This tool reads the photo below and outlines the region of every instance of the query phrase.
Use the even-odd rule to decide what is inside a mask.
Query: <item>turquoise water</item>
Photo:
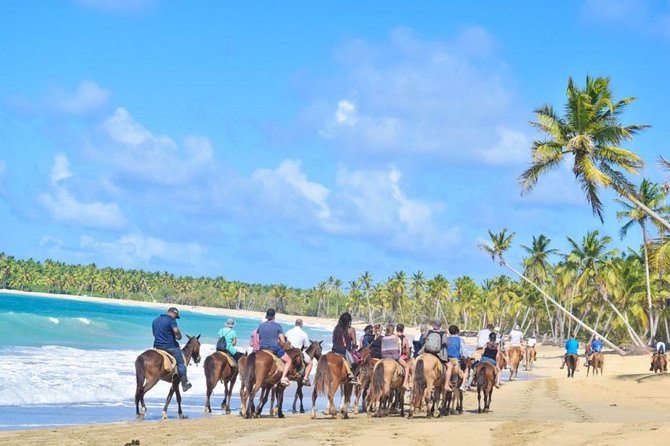
[[[40,297],[0,294],[0,344],[0,413],[5,414],[0,422],[0,429],[14,429],[130,420],[134,419],[134,359],[153,344],[151,325],[154,318],[161,314],[161,309]],[[183,334],[201,335],[201,354],[204,358],[215,350],[216,334],[227,318],[188,311],[187,307],[179,306],[181,318],[177,321]],[[184,397],[185,412],[194,417],[203,416],[205,388],[204,374],[201,366],[192,365],[187,369],[193,387]],[[159,383],[147,396],[149,411],[147,420],[160,418],[160,410],[168,390],[168,383]],[[251,331],[259,325],[260,319],[235,318],[239,349],[246,349]],[[330,343],[330,332],[314,327],[304,327],[312,340],[325,340],[324,347]],[[222,389],[220,385],[215,391],[214,407],[219,406]],[[292,385],[287,392],[287,400],[292,401],[293,389]],[[172,416],[176,413],[176,402],[169,408]],[[233,409],[240,402],[234,392]],[[286,330],[291,324],[282,324]]]

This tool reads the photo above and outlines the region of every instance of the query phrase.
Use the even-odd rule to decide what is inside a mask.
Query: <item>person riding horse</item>
[[[177,370],[184,393],[192,387],[192,385],[187,378],[187,371],[182,352],[177,341],[181,340],[182,336],[177,324],[176,319],[180,318],[178,309],[175,307],[170,307],[166,314],[161,315],[155,319],[152,324],[152,328],[154,339],[153,349],[166,351],[176,360]]]
[[[283,386],[289,386],[288,374],[293,364],[291,358],[282,348],[278,342],[286,343],[286,339],[284,335],[282,327],[274,320],[276,312],[272,307],[266,311],[266,321],[261,324],[257,330],[259,341],[260,350],[271,350],[284,364],[282,375],[280,382]]]
[[[666,350],[666,344],[662,341],[655,342],[655,340],[652,340],[652,344],[655,344],[656,351],[655,352],[652,356],[651,360],[651,364],[650,371],[654,371],[654,362],[657,355],[661,355],[665,356]]]
[[[565,346],[566,352],[563,357],[563,361],[560,369],[563,369],[566,364],[567,359],[568,355],[573,355],[578,356],[579,342],[572,336],[566,341]],[[577,360],[575,366],[575,371],[578,371],[578,366],[579,362]]]
[[[451,387],[451,377],[454,367],[456,367],[457,374],[461,366],[461,361],[467,357],[464,353],[464,343],[459,335],[460,331],[457,325],[451,325],[448,330],[449,332],[449,336],[447,340],[447,359],[448,357],[446,376],[445,390],[456,390]],[[465,390],[467,386],[468,374],[469,370],[466,366],[464,373],[461,390]]]
[[[591,341],[591,342],[587,347],[585,354],[586,358],[585,367],[588,367],[589,362],[595,353],[601,353],[603,346],[603,342],[599,335],[595,335]]]
[[[221,351],[229,354],[235,361],[235,365],[237,362],[244,355],[242,352],[238,351],[236,347],[237,343],[237,336],[236,332],[234,328],[235,324],[235,319],[230,318],[225,321],[225,326],[218,331],[218,335],[219,339],[225,339],[225,348],[221,348],[220,343],[221,342],[217,343],[217,351]]]
[[[501,371],[497,363],[498,345],[496,332],[490,331],[488,335],[488,342],[484,344],[482,353],[481,358],[477,366],[487,363],[493,365],[495,369],[496,383],[496,388],[500,388]],[[476,369],[475,370],[475,376],[476,374]]]
[[[342,355],[347,360],[347,351],[351,352],[357,348],[356,341],[356,334],[355,329],[351,327],[352,317],[348,312],[344,312],[340,316],[337,324],[332,333],[332,352]],[[348,378],[349,383],[354,384],[358,384],[352,371],[349,371]],[[348,362],[351,367],[355,365]]]
[[[296,319],[294,327],[288,330],[286,334],[286,338],[293,348],[298,348],[302,350],[303,358],[306,365],[304,373],[303,386],[311,386],[309,378],[313,365],[312,360],[307,353],[307,349],[310,347],[311,343],[307,334],[302,328],[303,326],[303,322],[301,318]]]

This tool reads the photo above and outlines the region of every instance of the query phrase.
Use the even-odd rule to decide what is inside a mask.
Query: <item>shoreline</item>
[[[179,304],[170,304],[162,302],[153,302],[139,301],[128,299],[122,299],[77,295],[27,291],[4,289],[0,289],[0,295],[5,294],[11,294],[20,296],[49,298],[54,299],[63,299],[84,302],[162,309],[165,312],[169,306],[176,306],[180,311],[186,311],[214,316],[237,317],[249,319],[263,320],[265,316],[264,312],[256,311],[199,306],[195,306]],[[294,315],[281,313],[276,313],[276,321],[293,325],[298,317],[302,319],[305,325],[320,329],[332,330],[337,323],[336,319],[321,317]],[[353,324],[357,331],[362,331],[365,325],[360,323]],[[409,327],[405,330],[410,334],[415,334],[409,332],[413,329]]]

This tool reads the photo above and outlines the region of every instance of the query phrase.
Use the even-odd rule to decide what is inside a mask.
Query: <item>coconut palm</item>
[[[480,244],[479,247],[491,256],[492,260],[498,259],[501,266],[504,266],[514,273],[519,277],[532,286],[553,304],[582,327],[594,335],[601,336],[604,342],[620,354],[624,354],[623,350],[608,340],[605,336],[601,335],[567,310],[558,302],[535,283],[511,266],[505,259],[504,254],[508,251],[511,245],[515,233],[507,233],[507,229],[503,229],[501,232],[496,234],[489,230],[490,242],[485,244]]]
[[[370,290],[372,286],[373,280],[372,276],[369,271],[365,271],[365,272],[361,274],[358,280],[359,283],[362,288],[366,301],[367,305],[368,313],[368,323],[372,323],[373,319],[373,315],[372,308],[370,301]]]
[[[649,339],[649,343],[655,337],[658,326],[658,320],[654,320],[652,305],[652,296],[649,263],[649,251],[651,244],[651,239],[649,233],[649,216],[638,208],[623,200],[617,199],[617,202],[622,206],[624,210],[617,212],[617,218],[629,220],[620,228],[620,235],[623,240],[628,231],[633,225],[638,224],[642,232],[643,238],[643,249],[646,286],[647,307],[648,317],[650,322]],[[651,209],[660,214],[666,214],[670,211],[670,207],[665,205],[665,199],[668,193],[658,185],[653,183],[647,179],[643,179],[638,190],[637,194],[641,202]]]
[[[670,231],[670,222],[643,204],[635,194],[633,185],[629,182],[624,173],[637,174],[644,165],[643,161],[637,154],[619,146],[623,142],[632,140],[637,133],[649,126],[645,125],[622,125],[618,120],[628,104],[634,101],[635,97],[627,97],[615,102],[611,91],[609,78],[600,77],[594,78],[587,76],[585,88],[579,88],[569,77],[567,89],[567,99],[564,116],[560,116],[551,105],[545,105],[535,110],[537,121],[531,124],[547,135],[547,139],[535,141],[532,146],[532,164],[519,178],[522,194],[531,191],[543,174],[558,167],[565,161],[572,160],[572,171],[594,213],[603,221],[603,204],[599,196],[600,190],[610,188],[644,211]]]
[[[541,234],[537,237],[533,236],[532,246],[520,245],[530,255],[524,261],[524,274],[543,288],[545,284],[548,276],[548,271],[550,267],[548,260],[549,256],[559,253],[557,249],[548,249],[548,245],[552,240]],[[547,301],[543,296],[546,311],[548,316],[553,339],[557,337],[553,322],[553,318],[549,309]]]

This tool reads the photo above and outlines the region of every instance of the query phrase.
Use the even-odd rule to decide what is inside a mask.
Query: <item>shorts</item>
[[[460,366],[460,360],[458,358],[450,357],[449,359],[448,357],[448,362],[456,366]]]
[[[273,352],[277,357],[281,359],[286,353],[281,347],[277,346],[273,347],[262,347],[261,350],[268,350]]]

